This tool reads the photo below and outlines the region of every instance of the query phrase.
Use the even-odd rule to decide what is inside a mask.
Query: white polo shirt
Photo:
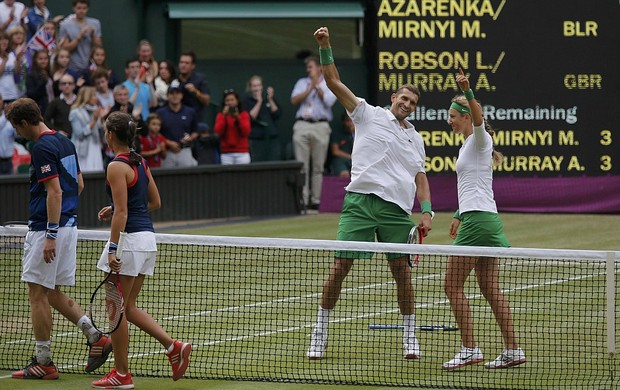
[[[406,129],[401,128],[399,122],[389,109],[370,105],[363,99],[359,98],[361,103],[357,105],[353,112],[349,113],[355,125],[355,140],[352,153],[351,183],[345,189],[350,192],[376,195],[384,200],[394,203],[401,207],[407,214],[411,214],[416,193],[415,177],[419,172],[424,172],[425,152],[423,140],[412,124],[406,121]]]
[[[493,140],[489,133],[486,132],[484,121],[481,126],[474,126],[474,132],[468,137],[465,140],[459,151],[459,155],[456,164],[458,197],[459,211],[461,214],[468,211],[485,211],[497,213],[497,210],[492,188],[493,174],[492,156],[493,146]]]

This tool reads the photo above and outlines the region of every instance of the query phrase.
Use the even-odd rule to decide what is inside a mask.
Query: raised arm
[[[475,126],[481,126],[483,122],[483,116],[482,109],[480,105],[474,98],[473,92],[470,87],[470,84],[468,79],[463,72],[462,68],[459,68],[459,74],[457,74],[456,79],[468,102],[470,106],[471,114],[474,127]]]
[[[329,39],[329,32],[327,27],[321,27],[315,31],[314,35],[319,45],[323,76],[329,89],[334,93],[338,100],[348,112],[352,112],[359,103],[359,99],[355,95],[340,79],[338,71],[334,63],[332,52]]]

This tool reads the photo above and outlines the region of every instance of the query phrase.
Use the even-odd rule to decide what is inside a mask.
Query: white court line
[[[223,339],[192,345],[196,346],[208,346],[258,337],[266,336],[309,328],[314,326],[314,322],[298,326],[279,329]],[[208,313],[223,312],[251,307],[255,307],[264,306],[275,303],[311,298],[320,296],[320,292],[298,297],[293,297],[245,305],[200,312],[192,313],[182,316],[174,316],[164,318],[166,319],[176,319],[200,315],[199,313]],[[605,271],[597,274],[579,276],[566,279],[558,279],[538,284],[533,284],[502,290],[506,294],[513,292],[569,282],[601,276],[605,275]],[[370,318],[386,314],[396,313],[400,309],[391,309],[382,311],[350,317],[341,318],[328,321],[331,323],[339,323],[352,321],[365,318]],[[343,292],[352,292],[395,283],[392,280],[391,282],[374,284],[352,288],[344,289]],[[437,301],[415,305],[417,309],[448,303],[448,298]],[[163,349],[156,352],[149,352],[138,354],[131,354],[128,358],[133,358],[149,356],[164,353]],[[443,273],[416,277],[415,279],[429,279],[444,275]],[[468,295],[468,299],[475,299],[482,298],[483,294]],[[67,365],[59,368],[70,368],[84,365]],[[74,335],[79,332],[64,333],[63,336]],[[24,339],[7,343],[17,343],[25,342]]]
[[[260,337],[274,334],[300,330],[305,328],[309,328],[315,325],[313,321],[313,323],[270,331],[257,333],[250,335],[239,336],[220,340],[212,341],[196,345],[205,346],[215,345],[227,342],[242,340],[254,337]],[[507,293],[563,283],[605,275],[605,272],[597,274],[581,276],[565,279],[560,279],[538,284],[534,284],[508,289],[502,290],[502,292]],[[328,321],[331,323],[336,323],[347,322],[365,318],[371,318],[376,316],[398,312],[400,309],[393,309],[356,316],[337,319]],[[415,304],[416,308],[424,308],[440,304],[448,304],[448,298],[437,301],[423,304]],[[477,299],[484,296],[481,294],[468,295],[468,299]],[[433,278],[444,274],[435,274],[427,276],[415,278]]]
[[[240,306],[233,306],[219,309],[204,311],[181,315],[165,317],[160,320],[171,320],[194,316],[198,316],[209,315],[215,313],[233,311],[250,308],[270,305],[285,302],[289,302],[306,299],[320,297],[323,293],[313,293],[302,296],[283,298],[270,301],[259,302]],[[360,290],[370,289],[387,285],[392,285],[396,282],[392,281],[383,283],[379,283],[343,289],[341,293],[348,293]],[[443,275],[441,274],[434,274],[430,275],[415,277],[420,280],[426,279],[430,279]]]

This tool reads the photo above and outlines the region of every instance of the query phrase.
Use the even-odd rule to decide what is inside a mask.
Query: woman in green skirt
[[[502,155],[493,149],[492,130],[484,122],[481,105],[476,101],[468,79],[460,69],[457,81],[464,94],[453,98],[450,108],[448,122],[456,134],[463,134],[465,139],[459,153],[456,165],[459,209],[455,214],[450,227],[450,236],[455,240],[454,245],[501,247],[509,247],[495,204],[492,187],[493,164],[501,162]],[[505,348],[496,359],[485,364],[487,369],[495,369],[512,367],[526,362],[525,354],[519,346],[515,333],[509,305],[499,287],[499,266],[497,258],[486,257],[450,256],[444,283],[444,287],[461,333],[461,349],[452,360],[442,363],[445,370],[453,370],[484,361],[484,357],[474,338],[472,315],[468,300],[464,292],[464,285],[471,271],[475,270],[478,284],[483,295],[490,305],[501,330]]]

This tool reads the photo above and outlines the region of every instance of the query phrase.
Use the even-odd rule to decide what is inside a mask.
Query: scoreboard
[[[477,99],[482,103],[485,117],[494,129],[496,150],[504,154],[504,160],[495,170],[495,177],[563,177],[620,175],[620,16],[620,2],[616,0],[598,0],[590,2],[569,0],[375,0],[371,12],[376,14],[373,36],[376,41],[376,104],[389,106],[391,94],[403,83],[413,83],[420,88],[421,96],[417,110],[410,117],[425,141],[427,155],[426,168],[429,175],[453,174],[458,150],[464,139],[454,134],[446,121],[451,98],[459,92],[455,77],[460,66],[468,76]]]

